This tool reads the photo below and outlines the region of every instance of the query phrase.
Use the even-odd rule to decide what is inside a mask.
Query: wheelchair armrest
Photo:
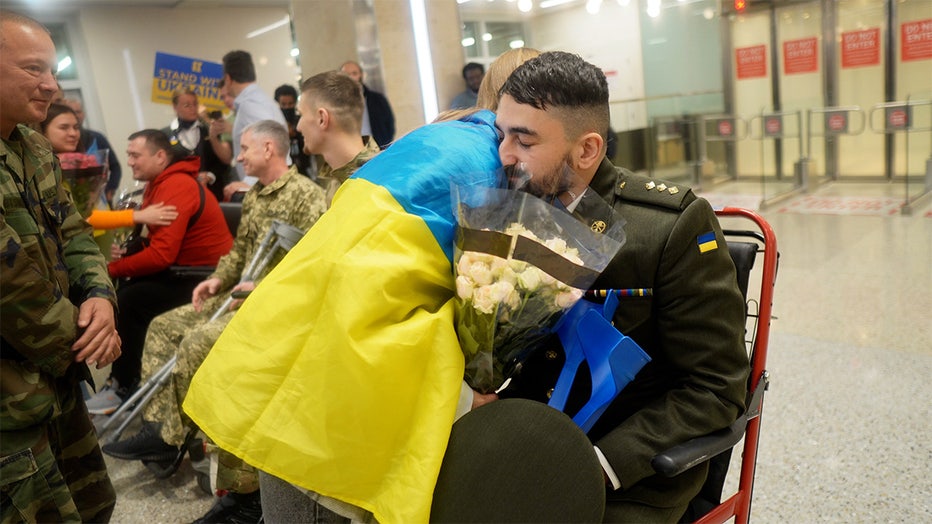
[[[651,461],[651,465],[655,471],[667,477],[673,477],[731,448],[738,443],[744,434],[747,421],[747,415],[743,414],[732,425],[700,437],[695,438],[671,448],[654,456]]]
[[[182,266],[176,265],[170,267],[169,270],[172,275],[178,277],[196,277],[207,278],[216,270],[215,266]]]

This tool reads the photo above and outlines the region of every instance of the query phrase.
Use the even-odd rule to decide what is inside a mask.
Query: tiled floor
[[[775,295],[769,365],[771,386],[766,398],[752,518],[756,522],[932,522],[932,401],[932,218],[928,218],[929,198],[910,215],[874,216],[780,213],[775,206],[761,212],[776,230],[781,256]],[[189,463],[169,480],[156,480],[141,464],[112,460],[111,475],[120,495],[113,522],[132,523],[189,522],[206,511],[213,501],[199,490]],[[813,190],[812,196],[900,196],[901,185],[836,183]],[[755,195],[755,185],[732,184],[708,190],[716,194]]]

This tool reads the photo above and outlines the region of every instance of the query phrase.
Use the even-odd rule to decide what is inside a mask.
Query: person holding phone
[[[191,88],[175,91],[172,98],[172,102],[176,117],[168,127],[161,129],[169,139],[177,157],[192,156],[197,156],[201,161],[198,181],[214,194],[220,202],[223,198],[223,188],[229,180],[230,164],[230,159],[225,159],[218,155],[210,140],[211,131],[209,125],[199,118],[199,105],[197,95]]]

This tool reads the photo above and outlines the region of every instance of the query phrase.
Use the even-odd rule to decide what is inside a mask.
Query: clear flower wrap
[[[109,176],[108,149],[100,149],[92,153],[59,153],[58,156],[64,181],[71,193],[76,207],[84,218],[88,218],[99,201]]]
[[[562,314],[573,307],[617,253],[624,241],[623,220],[597,195],[589,190],[577,201],[572,214],[556,200],[554,205],[525,192],[511,189],[457,186],[453,190],[458,222],[455,256],[458,337],[466,359],[465,379],[473,389],[483,393],[496,391],[513,371],[516,365],[526,359],[553,331]]]

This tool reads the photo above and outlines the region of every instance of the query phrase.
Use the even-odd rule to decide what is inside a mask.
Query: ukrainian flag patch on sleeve
[[[697,237],[697,241],[700,253],[704,253],[715,250],[719,247],[718,246],[714,231],[710,231]]]

